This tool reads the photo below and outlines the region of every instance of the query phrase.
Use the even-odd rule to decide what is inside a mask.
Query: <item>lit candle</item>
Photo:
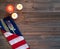
[[[19,10],[22,10],[23,9],[23,5],[21,4],[17,4],[16,8]]]
[[[14,11],[14,6],[10,4],[9,3],[6,7],[6,11],[9,13],[13,13]]]
[[[18,18],[18,14],[16,13],[12,13],[12,15],[11,15],[13,19],[17,19]]]

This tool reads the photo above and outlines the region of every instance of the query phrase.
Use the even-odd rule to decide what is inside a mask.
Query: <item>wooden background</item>
[[[15,6],[19,3],[22,3],[24,7],[22,11],[18,11],[17,11],[15,7],[15,12],[17,12],[19,14],[19,18],[16,20],[15,21],[20,30],[25,38],[31,49],[60,49],[60,0],[0,0],[0,16],[1,18],[5,16],[6,13],[5,8],[8,3],[9,5],[9,3],[14,5]],[[3,35],[0,33],[0,49],[11,49],[7,42],[6,41]],[[22,12],[22,15],[21,13]]]

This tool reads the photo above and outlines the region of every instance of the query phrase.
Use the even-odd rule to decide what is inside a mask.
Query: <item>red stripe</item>
[[[22,41],[21,41],[13,45],[11,45],[12,47],[12,49],[16,49],[16,48],[25,44],[26,44],[26,41],[24,40]],[[7,37],[8,42],[9,41],[19,36],[15,35],[17,34],[12,34],[14,35],[10,35],[9,37]],[[4,33],[6,33],[6,31],[2,30],[0,30]],[[29,49],[31,48],[26,48]]]
[[[28,48],[26,49],[31,49],[29,48]]]
[[[9,41],[19,36],[16,35],[14,34],[7,37],[8,42]]]
[[[19,42],[13,45],[12,44],[13,49],[14,49],[25,44],[26,42],[27,41],[23,40]]]

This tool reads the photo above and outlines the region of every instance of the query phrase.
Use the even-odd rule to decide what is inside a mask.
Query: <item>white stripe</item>
[[[13,35],[13,34],[9,32],[5,32],[4,34],[6,38],[7,37]]]
[[[25,44],[21,46],[16,48],[17,49],[26,49],[30,47],[26,44]]]
[[[12,45],[17,43],[23,40],[24,40],[23,36],[19,36],[9,41],[10,44]]]

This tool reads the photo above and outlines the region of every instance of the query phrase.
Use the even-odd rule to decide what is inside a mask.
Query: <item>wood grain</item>
[[[10,3],[14,5],[15,6],[19,3],[22,3],[24,7],[22,11],[17,11],[15,7],[15,13],[16,12],[18,12],[19,16],[20,17],[16,20],[15,21],[17,25],[19,28],[19,29],[25,38],[31,49],[60,49],[60,0],[2,0],[0,1],[0,5],[1,9],[0,7],[0,13],[1,15],[0,16],[2,18],[1,16],[2,16],[4,17],[6,12],[5,9],[6,5]],[[0,37],[1,43],[0,41],[1,44],[0,49],[9,49],[5,47],[7,46],[8,48],[9,46],[8,47],[6,43],[8,42],[4,41],[5,39],[2,34]],[[1,14],[2,13],[1,12],[4,13],[4,14]]]

